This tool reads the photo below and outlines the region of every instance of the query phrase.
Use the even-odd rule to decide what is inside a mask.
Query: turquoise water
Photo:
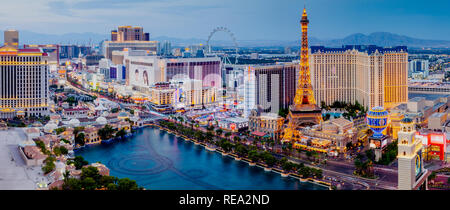
[[[327,115],[325,114],[330,114],[332,116],[336,118],[338,118],[342,116],[342,113],[333,112],[329,112],[322,115],[325,116]]]
[[[309,183],[305,183],[293,178],[283,178],[280,174],[272,172],[265,172],[261,167],[251,167],[246,163],[227,156],[223,157],[220,153],[207,151],[203,147],[156,128],[146,128],[137,132],[136,135],[126,140],[108,145],[100,145],[87,148],[77,151],[75,155],[80,155],[90,162],[100,162],[110,168],[110,175],[122,178],[126,177],[136,180],[139,185],[147,189],[164,190],[325,190],[325,187]]]

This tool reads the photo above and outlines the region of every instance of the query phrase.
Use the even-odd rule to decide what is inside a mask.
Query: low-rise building
[[[39,141],[42,141],[47,149],[50,150],[52,150],[53,146],[60,143],[60,139],[56,135],[46,134],[48,135],[40,136],[36,139]]]
[[[404,115],[400,113],[391,113],[390,116],[390,120],[391,122],[387,130],[387,132],[392,138],[393,139],[398,139],[398,132],[400,129],[400,125],[401,121],[404,117]]]
[[[438,112],[433,114],[428,118],[428,129],[435,130],[443,130],[444,128],[444,123],[446,122],[447,118],[447,113],[442,113]]]
[[[66,118],[85,118],[87,117],[90,110],[89,108],[83,107],[81,108],[68,108],[63,110],[63,116]]]
[[[177,90],[177,89],[171,86],[170,83],[158,83],[149,88],[150,94],[150,103],[152,104],[152,108],[156,110],[155,111],[164,113],[167,112],[171,112],[176,101],[174,96]]]
[[[25,131],[25,135],[26,135],[28,140],[33,140],[34,138],[38,138],[40,135],[40,130],[36,128],[26,128]]]
[[[130,132],[131,129],[130,124],[129,122],[125,121],[121,121],[117,123],[117,129],[120,130],[124,129],[126,132]]]
[[[249,124],[249,120],[245,118],[235,117],[230,118],[220,119],[218,122],[218,126],[223,129],[228,131],[235,132],[241,131],[247,129]]]
[[[322,123],[311,128],[306,128],[301,131],[303,135],[301,142],[296,142],[293,147],[301,148],[305,148],[322,152],[337,152],[342,153],[346,152],[346,146],[349,142],[356,143],[357,139],[357,133],[355,128],[353,122],[350,121],[343,118],[336,118]]]
[[[26,165],[29,166],[39,166],[43,164],[43,162],[47,157],[47,155],[43,154],[38,146],[26,146],[24,147],[19,147],[19,152],[24,160]]]
[[[85,135],[85,144],[89,145],[93,144],[97,144],[101,143],[101,140],[99,136],[98,135],[98,130],[97,128],[92,126],[87,126],[84,131]]]
[[[278,114],[272,113],[259,113],[255,110],[252,110],[252,111],[249,117],[249,128],[250,132],[261,132],[265,134],[263,135],[270,135],[272,139],[277,140],[281,139],[281,135],[283,130],[282,128],[284,123],[284,118],[277,115]]]
[[[6,122],[1,121],[0,124],[0,130],[8,130],[8,127]]]
[[[92,164],[84,166],[85,167],[90,167],[90,166],[94,167],[98,169],[100,175],[103,176],[109,176],[110,172],[110,171],[104,164],[98,163],[92,163]]]

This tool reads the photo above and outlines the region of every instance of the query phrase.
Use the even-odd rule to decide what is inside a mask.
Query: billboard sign
[[[423,168],[422,163],[423,165],[422,156],[422,150],[419,150],[417,155],[415,159],[415,175],[416,181],[422,174],[422,166]]]
[[[430,142],[433,144],[438,144],[442,145],[445,144],[445,136],[442,134],[430,134]]]
[[[421,133],[416,133],[415,138],[416,140],[417,138],[417,140],[422,142],[422,145],[427,146],[428,144],[428,136],[424,135],[419,134]]]
[[[387,139],[383,139],[385,140],[382,140],[381,147],[382,148],[386,147],[387,145]]]
[[[370,148],[379,149],[381,148],[381,141],[377,139],[370,139]]]

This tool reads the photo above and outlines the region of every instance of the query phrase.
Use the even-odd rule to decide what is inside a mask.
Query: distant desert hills
[[[350,35],[341,39],[322,40],[312,37],[309,39],[310,45],[322,45],[330,47],[338,47],[344,45],[375,45],[388,47],[389,46],[397,46],[402,45],[410,47],[424,47],[443,48],[450,47],[450,40],[430,40],[413,38],[408,36],[401,35],[385,32],[376,32],[368,35],[360,33]],[[97,44],[103,40],[109,39],[109,35],[105,35],[93,33],[70,33],[58,35],[38,33],[27,31],[20,31],[20,35],[19,39],[21,45],[26,44],[84,44]],[[274,40],[239,40],[238,35],[237,38],[238,45],[242,47],[257,47],[280,46],[287,46],[292,47],[299,46],[299,40],[288,41]],[[151,40],[164,41],[166,40],[171,42],[173,46],[183,46],[195,44],[205,44],[207,39],[186,39],[163,36],[155,37],[150,36]],[[234,44],[229,40],[212,40],[211,43],[217,46],[231,46]],[[0,33],[0,40],[3,40],[3,33]]]

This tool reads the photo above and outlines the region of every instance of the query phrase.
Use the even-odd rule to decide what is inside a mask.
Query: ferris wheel
[[[238,45],[236,39],[234,35],[228,28],[224,27],[217,27],[211,32],[206,43],[207,51],[208,54],[212,54],[212,48],[210,44],[211,38],[218,32],[224,32],[229,35],[232,40],[233,44],[233,46],[235,53],[235,60],[234,64],[237,64],[239,55],[238,54]],[[222,59],[224,64],[232,64],[227,54],[225,53]]]

